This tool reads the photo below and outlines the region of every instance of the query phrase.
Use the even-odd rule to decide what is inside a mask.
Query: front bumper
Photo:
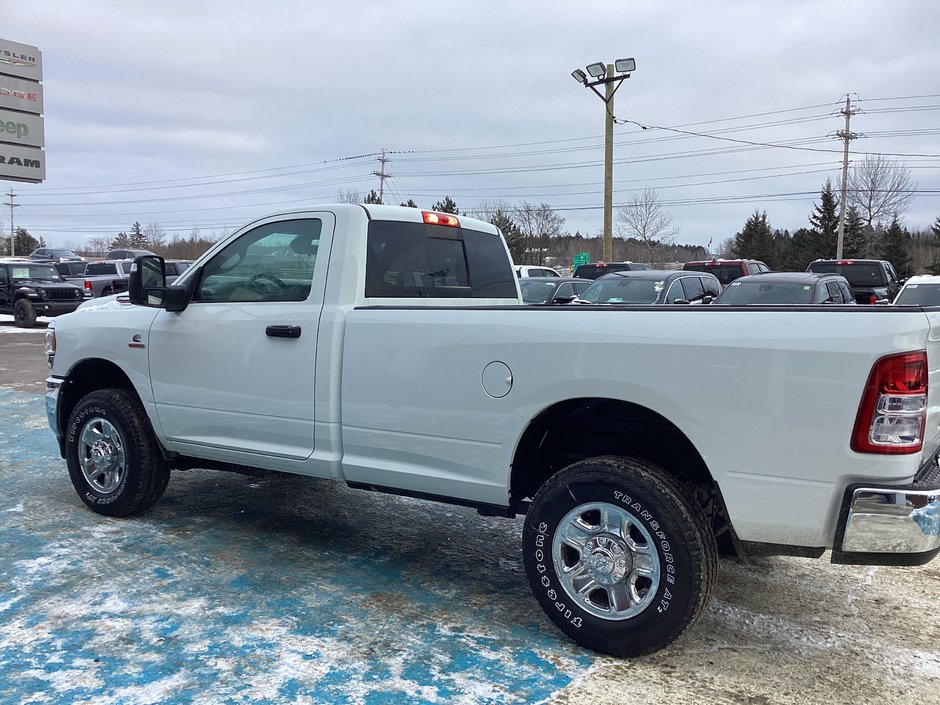
[[[47,416],[49,425],[55,434],[60,447],[60,452],[62,452],[63,442],[63,431],[58,422],[58,408],[59,394],[64,381],[61,377],[50,376],[45,379],[46,388],[45,403]]]
[[[832,557],[832,563],[883,565],[921,565],[929,561],[940,552],[940,471],[935,464],[917,476],[913,484],[900,486],[853,485],[846,490]]]
[[[53,317],[73,312],[86,300],[84,297],[72,300],[49,300],[29,299],[39,316]]]

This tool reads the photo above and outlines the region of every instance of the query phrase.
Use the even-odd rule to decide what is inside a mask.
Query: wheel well
[[[115,363],[101,359],[89,359],[78,363],[69,373],[66,381],[63,385],[59,396],[57,408],[57,421],[61,437],[64,433],[69,416],[76,405],[86,394],[99,389],[112,388],[119,388],[128,390],[136,395],[136,391],[127,375]]]
[[[624,401],[601,398],[581,398],[564,401],[546,409],[533,420],[522,436],[513,460],[510,484],[510,506],[524,510],[527,500],[532,498],[549,477],[573,463],[591,457],[610,455],[642,458],[659,466],[692,491],[711,520],[717,537],[731,528],[720,492],[702,457],[683,432],[665,417],[645,407]]]

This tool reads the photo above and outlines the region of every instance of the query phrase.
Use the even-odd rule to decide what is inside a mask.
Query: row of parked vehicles
[[[123,249],[110,251],[104,260],[86,261],[72,251],[58,248],[37,248],[27,257],[12,257],[0,258],[0,314],[13,315],[16,326],[27,328],[34,326],[38,317],[53,317],[74,311],[85,300],[126,292],[133,258],[141,254],[154,254],[148,251]],[[188,260],[167,260],[167,284],[172,283],[192,262]]]
[[[631,305],[668,304],[762,305],[861,304],[940,305],[940,277],[918,276],[904,282],[898,276],[891,263],[883,260],[817,260],[811,263],[806,272],[773,272],[762,262],[754,260],[717,260],[686,262],[682,270],[655,270],[648,264],[629,262],[596,263],[578,266],[571,277],[561,277],[558,273],[543,267],[537,269],[542,276],[527,276],[536,268],[517,266],[524,302],[532,304],[559,304],[578,303]]]

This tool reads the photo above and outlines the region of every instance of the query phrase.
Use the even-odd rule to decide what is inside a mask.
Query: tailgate
[[[924,463],[930,460],[940,447],[940,308],[933,308],[924,310],[930,325],[926,344],[929,376],[928,381],[928,402],[922,461]]]

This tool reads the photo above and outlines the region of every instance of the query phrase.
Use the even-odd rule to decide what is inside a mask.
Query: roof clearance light
[[[442,225],[452,227],[460,227],[457,217],[451,214],[440,213],[428,211],[422,211],[423,220],[425,224]]]

